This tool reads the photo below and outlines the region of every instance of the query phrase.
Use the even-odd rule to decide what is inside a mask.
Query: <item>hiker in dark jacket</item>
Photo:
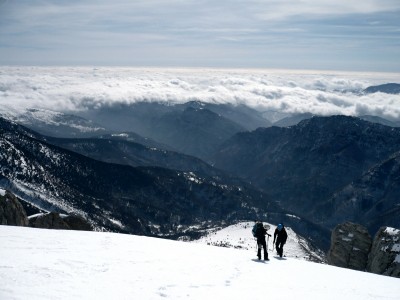
[[[261,257],[261,248],[263,248],[263,254],[264,260],[269,260],[268,257],[267,247],[266,242],[265,235],[272,236],[266,232],[269,228],[268,229],[269,226],[264,227],[263,223],[259,221],[254,225],[253,230],[253,234],[257,239],[257,245],[258,249],[257,256],[260,261]]]
[[[283,246],[285,245],[287,238],[287,233],[282,223],[279,223],[274,233],[274,242],[277,252],[280,257],[282,257],[283,253]],[[276,240],[276,244],[275,242]]]

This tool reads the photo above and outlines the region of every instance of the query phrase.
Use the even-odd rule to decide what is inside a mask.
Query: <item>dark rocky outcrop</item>
[[[0,225],[28,226],[28,219],[25,211],[23,207],[16,197],[12,194],[8,191],[0,194]]]
[[[374,273],[379,274],[387,275],[395,277],[400,277],[400,230],[388,227],[381,227],[375,236],[370,254],[368,262],[367,271]]]
[[[368,256],[372,243],[372,239],[366,228],[360,225],[349,222],[346,222],[335,227],[332,234],[331,243],[331,247],[328,253],[328,263],[335,266],[353,269],[363,271],[365,270],[368,262]]]
[[[358,224],[347,222],[337,226],[332,233],[331,246],[327,257],[328,263],[335,266],[347,268],[379,274],[391,276],[400,278],[400,230],[389,227],[381,227],[372,241],[371,237],[366,228]]]
[[[89,231],[93,230],[92,226],[84,219],[82,217],[74,215],[69,216],[63,215],[59,215],[61,214],[54,212],[46,214],[39,214],[30,218],[30,226],[36,228],[58,229],[79,230],[84,230]]]
[[[52,212],[52,213],[45,214],[41,214],[30,218],[30,227],[38,228],[53,229],[70,229],[69,225],[68,225],[60,215],[61,214],[57,213]]]
[[[20,199],[10,192],[0,189],[0,225],[27,226],[36,228],[59,229],[79,230],[92,231],[93,229],[92,225],[82,217],[77,215],[61,215],[57,212],[41,213],[28,217]]]
[[[64,216],[64,221],[67,223],[71,230],[75,230],[92,231],[93,229],[92,225],[85,219],[77,215],[69,215],[65,217]]]

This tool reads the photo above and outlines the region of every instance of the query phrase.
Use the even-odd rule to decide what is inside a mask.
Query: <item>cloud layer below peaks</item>
[[[126,68],[112,67],[97,68],[85,67],[0,67],[0,94],[1,112],[20,113],[29,108],[39,108],[65,112],[74,112],[122,103],[129,104],[141,101],[166,102],[172,104],[190,101],[199,101],[211,103],[230,103],[236,105],[244,104],[262,111],[275,111],[287,113],[311,113],[321,115],[341,114],[358,116],[363,115],[374,115],[394,120],[400,120],[400,96],[381,93],[367,94],[361,93],[366,87],[396,81],[400,76],[393,73],[343,73],[338,72],[241,69],[195,69]]]

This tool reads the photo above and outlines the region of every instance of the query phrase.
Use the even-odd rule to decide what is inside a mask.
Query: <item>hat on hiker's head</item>
[[[281,223],[279,223],[277,227],[279,231],[283,229],[283,224]]]

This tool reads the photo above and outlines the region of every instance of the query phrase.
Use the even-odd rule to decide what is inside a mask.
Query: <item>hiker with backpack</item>
[[[257,252],[257,256],[260,261],[261,257],[261,248],[263,248],[263,254],[264,260],[269,260],[268,257],[267,247],[266,242],[265,235],[272,236],[266,232],[269,228],[268,224],[264,227],[263,223],[261,221],[257,221],[255,225],[253,227],[252,232],[254,237],[257,238],[257,245],[258,249]]]
[[[287,238],[287,233],[284,227],[283,223],[279,223],[274,233],[274,240],[273,244],[275,244],[276,249],[277,253],[281,258],[283,254],[283,246],[285,245]],[[276,240],[276,244],[275,242]]]

